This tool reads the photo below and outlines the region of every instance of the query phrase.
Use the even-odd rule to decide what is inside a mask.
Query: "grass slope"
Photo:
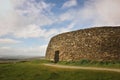
[[[42,60],[40,61],[25,62],[23,63],[24,62],[19,63],[15,63],[11,64],[12,63],[4,64],[0,64],[0,80],[120,80],[120,73],[114,72],[100,71],[86,70],[82,70],[66,69],[55,68],[44,66],[41,64],[47,62]]]

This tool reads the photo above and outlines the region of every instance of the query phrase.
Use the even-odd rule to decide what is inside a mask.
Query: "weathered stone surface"
[[[46,58],[50,60],[52,60],[54,59],[55,51],[59,51],[59,58],[61,61],[65,60],[65,61],[85,59],[96,60],[120,60],[120,27],[118,26],[116,27],[100,27],[85,29],[65,33],[54,36],[50,41],[46,52]]]

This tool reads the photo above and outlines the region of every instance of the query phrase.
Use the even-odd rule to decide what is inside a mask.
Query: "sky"
[[[70,31],[87,28],[93,27],[108,26],[116,26],[120,25],[120,0],[0,0],[0,58],[6,57],[9,56],[45,56],[46,49],[50,39],[54,36],[58,34]]]

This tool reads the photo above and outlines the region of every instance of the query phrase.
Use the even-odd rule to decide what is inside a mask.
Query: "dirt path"
[[[103,71],[107,71],[120,72],[120,69],[116,69],[104,68],[92,67],[86,67],[74,66],[68,66],[64,65],[52,64],[42,64],[44,65],[52,67],[65,68],[74,69],[78,69],[91,70],[96,70]]]

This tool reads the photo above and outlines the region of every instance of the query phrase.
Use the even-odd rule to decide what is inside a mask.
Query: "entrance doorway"
[[[59,50],[58,50],[56,51],[55,52],[54,59],[54,63],[60,62],[59,61]]]

